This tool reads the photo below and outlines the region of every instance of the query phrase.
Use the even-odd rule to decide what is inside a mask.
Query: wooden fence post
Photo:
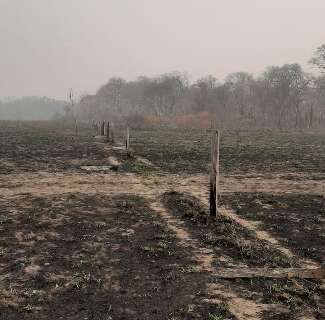
[[[129,151],[130,143],[130,132],[129,127],[127,127],[126,132],[126,149],[127,153]]]
[[[104,136],[105,134],[105,121],[102,121],[101,126],[101,134],[99,135]]]
[[[100,136],[101,134],[101,122],[99,121],[97,121],[97,135]]]
[[[212,218],[216,218],[218,209],[218,205],[219,173],[219,162],[220,140],[220,132],[221,131],[217,130],[213,133],[211,143],[211,161],[210,184],[210,217]]]
[[[97,135],[97,124],[95,120],[93,119],[91,124],[92,130],[93,128],[96,132],[95,133],[95,137]]]
[[[114,130],[114,125],[112,122],[110,131],[111,133],[111,141],[113,145],[115,143]]]
[[[109,140],[110,138],[110,124],[108,120],[106,123],[106,134],[107,142],[111,141]]]
[[[78,136],[79,134],[78,121],[79,120],[75,119],[75,135]]]

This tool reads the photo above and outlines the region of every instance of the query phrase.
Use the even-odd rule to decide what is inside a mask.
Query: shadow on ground
[[[325,197],[323,196],[300,194],[287,194],[277,195],[265,193],[235,193],[223,196],[223,203],[235,210],[238,214],[247,219],[261,222],[261,229],[266,230],[288,247],[297,255],[303,258],[308,258],[314,260],[319,263],[325,263]]]
[[[136,196],[117,196],[111,197],[102,195],[88,196],[81,194],[67,194],[45,198],[35,197],[27,193],[11,200],[6,199],[0,202],[0,269],[1,273],[0,290],[0,320],[80,319],[97,320],[122,319],[233,319],[224,306],[211,304],[205,300],[206,285],[211,280],[209,275],[199,271],[189,252],[178,246],[172,233],[166,229],[159,217],[150,208],[143,198]]]
[[[177,218],[185,222],[187,228],[192,237],[199,240],[202,246],[208,247],[214,250],[216,258],[214,266],[226,268],[237,267],[240,265],[251,267],[286,267],[299,266],[299,261],[295,259],[289,258],[276,249],[271,246],[268,242],[257,239],[254,233],[249,231],[229,218],[221,215],[217,216],[216,220],[208,223],[207,222],[208,211],[206,206],[200,202],[200,200],[190,195],[176,192],[169,192],[164,194],[162,200],[171,214]],[[239,279],[227,280],[216,279],[216,282],[230,288],[242,298],[256,300],[254,301],[270,304],[276,303],[287,307],[291,310],[291,314],[264,313],[263,319],[296,319],[298,314],[303,311],[308,309],[312,311],[318,319],[322,319],[325,315],[325,294],[319,282],[313,281],[289,279],[251,279],[243,280]],[[220,255],[224,258],[219,260]]]

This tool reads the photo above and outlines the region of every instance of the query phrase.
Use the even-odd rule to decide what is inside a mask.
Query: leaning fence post
[[[127,127],[126,132],[126,149],[127,153],[129,151],[130,143],[130,132],[129,127]]]
[[[217,215],[218,208],[218,204],[219,172],[219,167],[220,135],[220,131],[216,130],[213,134],[211,142],[211,161],[210,184],[210,217],[214,219]]]

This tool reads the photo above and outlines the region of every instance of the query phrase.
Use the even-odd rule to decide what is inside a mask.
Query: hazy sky
[[[325,42],[325,0],[0,0],[0,96],[43,95],[58,98],[65,98],[70,87],[74,88],[77,94],[92,93],[112,76],[121,76],[131,80],[140,75],[155,75],[176,70],[189,72],[194,79],[206,74],[212,74],[222,80],[227,73],[238,71],[246,71],[257,73],[269,65],[297,62],[306,65],[314,49]]]

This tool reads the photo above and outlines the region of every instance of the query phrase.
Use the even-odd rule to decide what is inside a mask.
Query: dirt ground
[[[184,172],[177,174],[163,169],[151,153],[146,157],[136,150],[131,158],[105,144],[95,143],[89,134],[76,138],[69,133],[60,133],[48,126],[6,124],[0,127],[0,319],[91,319],[95,320],[124,319],[219,319],[325,319],[325,287],[322,281],[286,279],[280,280],[264,279],[234,280],[218,279],[218,268],[245,267],[317,267],[324,263],[325,249],[325,184],[316,164],[312,179],[306,172],[279,171],[271,175],[263,172],[230,174],[224,175],[221,180],[221,203],[220,214],[215,222],[207,219],[208,177],[205,172]],[[107,165],[109,156],[116,156],[122,163],[121,172],[86,172],[80,169],[85,165]]]

